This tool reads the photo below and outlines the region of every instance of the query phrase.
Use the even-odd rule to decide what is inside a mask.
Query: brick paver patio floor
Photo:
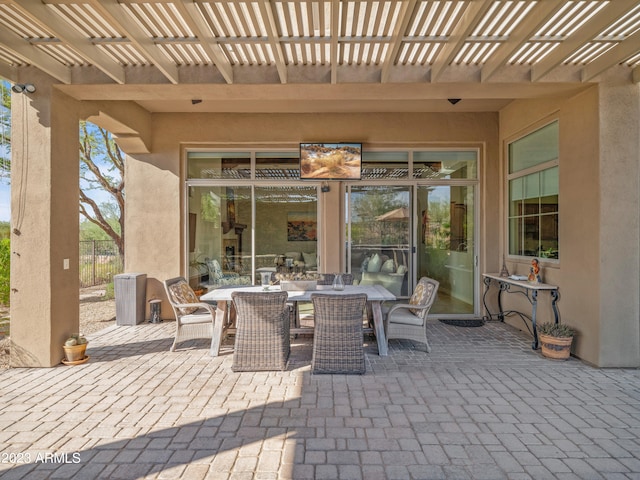
[[[289,369],[283,372],[235,373],[231,371],[232,349],[229,341],[218,358],[208,357],[207,341],[193,342],[170,354],[174,322],[109,328],[91,336],[87,364],[43,369],[11,369],[0,372],[0,477],[4,479],[72,478],[77,479],[115,478],[256,479],[623,479],[640,478],[640,369],[596,369],[574,358],[564,362],[545,359],[530,349],[530,336],[502,323],[492,322],[478,328],[461,328],[433,321],[429,329],[432,346],[430,355],[411,342],[391,341],[389,357],[378,357],[374,338],[367,338],[367,373],[363,376],[310,376],[311,339],[295,338]]]

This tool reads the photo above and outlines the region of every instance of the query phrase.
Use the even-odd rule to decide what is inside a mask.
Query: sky
[[[9,222],[11,221],[11,188],[8,179],[0,177],[0,221]],[[100,204],[106,202],[112,202],[113,200],[111,196],[105,192],[95,190],[86,193]],[[97,158],[99,167],[106,168],[106,165],[98,160]],[[11,156],[6,151],[2,151],[3,156]],[[0,148],[4,148],[2,145]]]
[[[0,221],[10,221],[10,187],[4,180],[0,182]]]
[[[8,179],[0,177],[0,221],[10,221],[10,188],[8,184]],[[2,117],[2,121],[0,127],[4,135],[5,131],[9,122],[10,115],[10,111],[3,106],[0,106],[0,114]],[[4,142],[0,144],[0,155],[3,159],[9,157],[9,148]],[[7,92],[10,86],[8,82],[1,80],[0,88],[2,88],[3,98],[5,93]]]
[[[2,176],[0,176],[0,221],[7,222],[11,222],[11,189],[9,179]],[[86,192],[100,204],[111,200],[111,197],[103,191]],[[5,144],[0,144],[0,154],[3,158],[8,156],[10,159],[10,154],[9,150]],[[8,110],[4,108],[1,109],[0,114],[3,115],[3,120],[2,125],[4,125],[7,121]],[[10,88],[7,82],[0,80],[2,83],[1,87],[6,89]],[[105,167],[97,158],[100,167]]]
[[[0,175],[0,222],[11,222],[11,189],[9,179],[4,177],[4,175]],[[107,202],[113,202],[112,197],[103,191],[94,190],[96,191],[85,192],[99,204]],[[1,117],[0,128],[4,134],[10,119],[10,110],[3,105],[5,104],[0,104],[0,113]],[[10,151],[8,147],[5,143],[0,143],[0,156],[3,158],[10,158]],[[10,86],[9,82],[0,78],[0,89],[2,89],[3,99],[5,94],[9,91]],[[99,168],[106,169],[108,165],[100,161],[100,158],[95,158]]]

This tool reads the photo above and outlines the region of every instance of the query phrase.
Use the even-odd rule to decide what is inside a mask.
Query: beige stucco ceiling
[[[14,82],[26,82],[32,68],[40,69],[55,79],[66,93],[82,100],[132,100],[151,112],[211,111],[267,112],[276,111],[496,111],[515,98],[563,96],[596,81],[612,70],[629,81],[640,79],[640,4],[635,0],[518,0],[259,0],[251,1],[219,0],[0,0],[0,76]],[[448,97],[463,99],[455,105],[447,102]]]
[[[282,112],[286,113],[333,112],[466,112],[497,111],[514,99],[571,96],[588,85],[577,83],[550,83],[526,84],[522,83],[474,84],[461,82],[442,84],[417,83],[357,84],[340,84],[336,85],[306,84],[273,85],[269,84],[229,85],[196,84],[192,85],[126,85],[116,86],[94,85],[61,85],[56,88],[79,100],[129,100],[134,101],[150,112]],[[448,100],[459,99],[457,104]]]

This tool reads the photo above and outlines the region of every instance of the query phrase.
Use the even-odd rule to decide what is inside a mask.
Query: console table
[[[486,297],[492,283],[496,283],[498,287],[498,304],[499,312],[495,315],[500,321],[504,321],[505,316],[511,314],[518,314],[523,320],[529,319],[532,324],[533,341],[532,347],[535,351],[538,347],[538,338],[536,324],[537,300],[539,291],[550,293],[551,299],[551,304],[555,319],[556,325],[559,321],[559,316],[557,307],[558,293],[558,286],[541,283],[531,283],[526,280],[518,280],[507,277],[503,277],[498,274],[483,274],[483,281],[486,288],[483,297],[483,303],[489,319],[493,319],[493,315],[488,308],[486,302]],[[531,316],[515,310],[504,311],[502,305],[502,292],[511,293],[517,293],[525,296],[532,306],[532,311]]]

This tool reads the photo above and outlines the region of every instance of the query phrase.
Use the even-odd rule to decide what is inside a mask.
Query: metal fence
[[[80,287],[86,287],[108,283],[113,280],[113,276],[123,272],[123,260],[119,253],[118,248],[115,242],[110,240],[94,240],[92,241],[80,241],[80,256],[79,261]]]

